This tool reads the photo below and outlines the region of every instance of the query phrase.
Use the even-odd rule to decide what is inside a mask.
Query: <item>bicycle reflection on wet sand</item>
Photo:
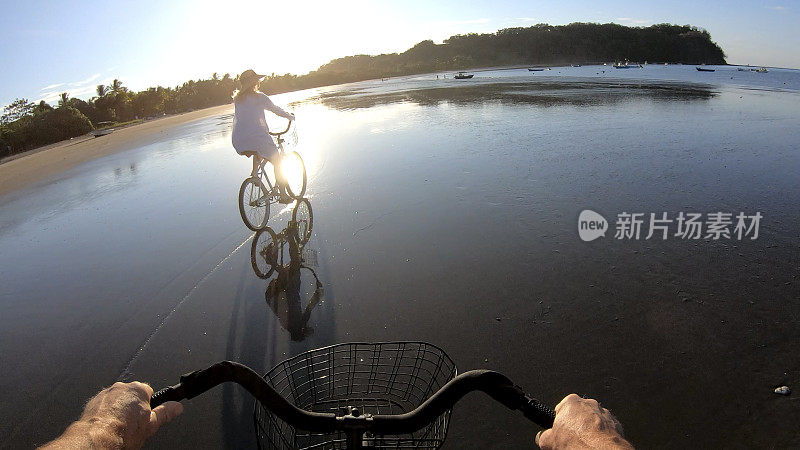
[[[313,224],[313,215],[309,200],[305,198],[298,201],[292,213],[291,219],[282,231],[276,233],[269,226],[255,233],[251,247],[251,262],[254,272],[259,278],[268,279],[277,274],[270,281],[265,292],[265,299],[267,304],[277,316],[282,327],[288,331],[293,341],[302,341],[313,334],[314,330],[308,323],[312,311],[323,298],[323,286],[314,270],[306,264],[305,256],[303,250],[311,235]],[[303,268],[312,274],[314,281],[314,291],[303,293],[301,275]],[[308,302],[303,310],[303,297],[308,297]]]

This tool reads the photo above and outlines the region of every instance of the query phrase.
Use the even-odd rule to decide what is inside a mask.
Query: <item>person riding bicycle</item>
[[[280,203],[290,203],[292,200],[285,190],[286,183],[279,166],[278,150],[270,135],[264,111],[268,110],[277,115],[294,122],[296,116],[287,112],[273,103],[266,94],[258,91],[259,82],[264,77],[249,68],[240,75],[241,88],[234,97],[235,108],[232,135],[232,144],[238,154],[253,156],[253,176],[256,173],[258,166],[262,159],[270,160],[275,168],[276,180],[281,193]]]
[[[94,396],[86,405],[80,419],[69,426],[61,436],[40,448],[45,449],[139,449],[163,425],[173,420],[183,412],[183,406],[177,402],[167,402],[151,410],[149,401],[154,392],[148,385],[137,382],[127,383],[117,383]],[[612,414],[595,400],[582,398],[571,393],[555,407],[556,414],[553,427],[536,435],[535,442],[541,449],[585,449],[594,448],[626,450],[634,448],[623,438],[621,425]]]

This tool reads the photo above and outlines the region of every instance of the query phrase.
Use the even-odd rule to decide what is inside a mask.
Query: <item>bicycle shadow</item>
[[[314,333],[314,328],[308,325],[312,310],[318,305],[324,294],[323,286],[313,269],[305,266],[295,268],[289,267],[276,271],[279,275],[270,281],[265,292],[266,303],[277,317],[282,327],[289,332],[292,341],[301,342]],[[310,271],[314,279],[314,290],[304,308],[302,306],[303,301],[301,273],[302,269]]]
[[[265,301],[276,317],[282,328],[289,332],[290,339],[295,342],[301,342],[314,333],[314,329],[308,323],[313,310],[322,300],[324,293],[323,285],[312,266],[317,261],[307,261],[308,255],[303,249],[311,236],[313,225],[313,214],[308,199],[304,199],[297,204],[290,220],[284,229],[276,234],[269,226],[255,234],[251,248],[251,262],[254,273],[260,278],[267,279],[276,274],[270,281],[264,293]],[[313,288],[309,289],[307,283],[303,283],[301,274],[305,270],[313,276]],[[308,299],[304,306],[304,298]]]
[[[322,345],[328,345],[335,328],[332,321],[327,321],[317,330],[312,325],[312,311],[326,316],[334,314],[329,307],[332,294],[319,278],[317,271],[326,269],[325,260],[318,261],[316,249],[305,248],[311,236],[312,223],[309,199],[303,199],[309,210],[309,217],[301,218],[301,214],[292,214],[288,222],[301,222],[300,231],[306,242],[299,245],[289,245],[287,238],[290,232],[288,223],[278,234],[268,227],[254,234],[250,252],[251,268],[242,270],[248,274],[242,277],[232,304],[226,359],[240,362],[262,373],[286,358]],[[234,448],[255,448],[257,438],[253,432],[253,402],[250,396],[227,382],[223,387],[222,422],[224,441]],[[273,248],[283,247],[282,255],[267,249],[274,238]],[[265,288],[261,281],[254,285],[251,271],[261,280],[269,280]],[[263,314],[265,302],[267,314]]]

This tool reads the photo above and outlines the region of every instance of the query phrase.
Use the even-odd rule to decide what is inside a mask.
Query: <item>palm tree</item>
[[[114,79],[110,88],[111,88],[111,92],[118,93],[125,90],[122,86],[123,83],[119,80],[118,79]]]
[[[66,92],[64,92],[60,94],[59,107],[63,107],[67,106],[67,103],[69,99],[69,94]]]
[[[98,96],[99,97],[103,97],[108,91],[108,87],[102,84],[98,84],[96,88],[96,92]]]

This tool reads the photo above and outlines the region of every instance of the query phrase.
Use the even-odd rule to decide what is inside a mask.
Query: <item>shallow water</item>
[[[235,195],[250,166],[229,147],[230,114],[181,125],[150,145],[92,161],[0,199],[0,365],[3,369],[0,431],[9,447],[31,446],[53,437],[78,415],[85,398],[118,378],[146,380],[157,387],[176,383],[179,375],[224,359],[238,360],[263,373],[282,359],[316,347],[347,341],[423,340],[437,344],[463,369],[488,368],[502,371],[531,394],[553,405],[571,391],[597,398],[620,418],[631,440],[642,447],[798,446],[800,437],[790,425],[800,419],[797,403],[771,392],[778,385],[800,386],[800,348],[797,232],[800,174],[800,73],[775,69],[764,75],[722,66],[707,74],[683,65],[622,70],[598,66],[535,72],[523,70],[484,71],[465,82],[428,75],[359,83],[273,97],[278,104],[291,104],[299,118],[295,147],[307,164],[315,227],[305,251],[325,290],[321,301],[308,310],[314,278],[303,271],[300,309],[310,313],[298,319],[296,306],[265,299],[269,281],[258,278],[250,267],[250,233],[239,219]],[[579,240],[576,220],[583,209],[595,210],[613,222],[618,213],[741,212],[764,215],[757,240],[615,240],[612,232],[590,243]],[[186,403],[185,415],[157,435],[154,446],[253,446],[252,399],[228,385]],[[537,428],[476,393],[455,407],[446,447],[529,447]],[[280,232],[291,211],[274,211],[269,226]]]

